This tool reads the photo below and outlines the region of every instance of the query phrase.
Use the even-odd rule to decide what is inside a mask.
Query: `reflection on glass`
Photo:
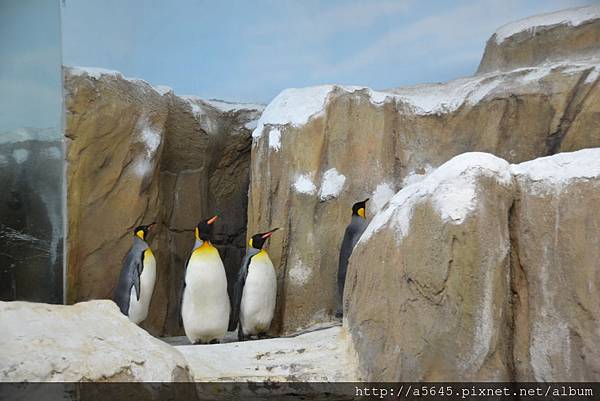
[[[64,158],[62,124],[62,92],[60,6],[58,0],[30,0],[8,1],[0,0],[0,245],[0,299],[37,301],[59,303],[63,301],[63,203],[63,170]]]

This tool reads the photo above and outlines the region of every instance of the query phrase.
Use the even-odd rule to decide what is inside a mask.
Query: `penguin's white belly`
[[[253,257],[248,268],[248,273],[243,290],[240,311],[240,320],[244,334],[249,335],[255,335],[265,332],[269,329],[274,313],[276,302],[276,275],[273,265],[266,253],[260,253]]]
[[[145,252],[143,263],[144,267],[140,276],[140,296],[138,301],[135,286],[132,286],[130,293],[130,300],[128,314],[129,319],[136,324],[138,324],[145,320],[147,316],[152,296],[156,278],[156,261],[151,251],[148,248]]]
[[[212,249],[198,249],[194,251],[187,267],[185,280],[186,286],[182,303],[182,318],[186,335],[192,344],[200,341],[204,343],[221,338],[225,335],[228,326],[230,310],[230,302],[227,290],[227,280],[224,267],[217,250],[211,246]]]

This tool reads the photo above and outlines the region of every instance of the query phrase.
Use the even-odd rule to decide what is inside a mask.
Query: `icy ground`
[[[195,381],[349,381],[354,381],[358,378],[355,370],[357,365],[349,345],[349,336],[341,326],[333,326],[312,331],[292,337],[284,337],[209,345],[175,345],[187,361],[193,374]],[[170,344],[175,344],[182,339],[167,339]],[[231,340],[228,335],[226,341]]]

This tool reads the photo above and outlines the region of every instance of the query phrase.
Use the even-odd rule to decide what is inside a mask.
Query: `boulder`
[[[600,351],[598,347],[600,328],[600,212],[600,147],[546,157],[510,167],[516,182],[516,198],[511,217],[512,268],[513,272],[512,283],[515,294],[514,313],[515,328],[514,359],[517,381],[582,381],[591,382],[600,380]]]
[[[113,301],[90,301],[69,306],[22,302],[0,302],[0,320],[2,328],[0,335],[0,380],[9,382],[26,381],[32,382],[129,381],[142,381],[155,382],[188,381],[192,379],[187,363],[181,354],[174,348],[153,337],[123,316]]]
[[[478,69],[477,73],[486,73],[494,71],[507,71],[522,67],[529,67],[562,60],[593,56],[597,56],[600,51],[600,6],[596,4],[583,7],[564,10],[534,16],[506,24],[498,29],[487,42],[484,54]]]
[[[373,218],[351,256],[346,284],[344,318],[359,356],[362,375],[369,381],[507,381],[511,378],[510,333],[511,318],[509,212],[512,202],[512,182],[507,162],[489,154],[479,153],[465,153],[445,163],[420,182],[408,186],[397,193],[386,208]]]
[[[149,239],[157,259],[157,279],[149,316],[142,325],[154,334],[180,334],[178,311],[183,271],[194,241],[193,229],[200,220],[222,210],[221,219],[215,229],[215,243],[220,251],[229,276],[233,277],[239,267],[245,246],[246,214],[251,140],[250,131],[261,110],[262,105],[240,104],[176,96],[170,88],[154,87],[141,80],[124,78],[119,72],[98,69],[73,67],[65,69],[67,157],[68,217],[67,251],[68,257],[68,302],[111,297],[117,282],[123,258],[131,244],[131,231],[137,225],[154,221],[159,222]]]
[[[419,180],[428,172],[463,152],[478,151],[491,153],[513,163],[521,162],[567,150],[571,151],[600,145],[600,134],[595,127],[600,107],[595,60],[576,63],[562,63],[480,75],[440,84],[422,85],[379,92],[367,88],[332,85],[283,91],[267,106],[253,134],[251,173],[248,213],[248,233],[261,232],[271,227],[283,227],[270,241],[269,250],[278,274],[278,304],[272,332],[291,332],[318,322],[329,320],[336,308],[336,279],[339,248],[345,227],[349,222],[353,202],[371,197],[366,213],[369,217],[378,212],[392,195],[407,184]]]
[[[592,382],[600,379],[600,354],[596,347],[600,325],[600,307],[598,263],[600,259],[600,220],[596,209],[600,199],[600,147],[550,156],[511,165],[489,154],[467,153],[451,159],[421,181],[405,187],[390,200],[387,207],[373,218],[357,245],[350,259],[345,293],[344,324],[350,332],[360,363],[362,377],[369,381],[583,381]]]

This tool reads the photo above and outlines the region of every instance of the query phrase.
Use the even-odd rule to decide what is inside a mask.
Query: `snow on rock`
[[[315,184],[312,181],[309,175],[301,174],[296,179],[293,185],[296,192],[304,194],[314,194],[316,190]]]
[[[140,176],[144,176],[148,174],[152,171],[152,161],[162,141],[162,132],[159,130],[152,126],[147,116],[142,116],[138,122],[137,128],[139,131],[138,141],[143,144],[144,149],[144,153],[140,153],[137,160],[134,165],[135,172]]]
[[[276,150],[274,151],[279,151],[281,146],[281,132],[279,128],[275,127],[273,127],[269,132],[269,146],[270,148]]]
[[[341,325],[296,336],[214,345],[195,346],[191,345],[176,347],[185,357],[190,365],[196,382],[214,381],[236,381],[240,382],[251,381],[257,382],[270,381],[278,382],[287,381],[296,381],[311,382],[315,381],[332,382],[358,380],[356,372],[358,366],[353,353],[349,336]]]
[[[487,153],[469,152],[457,156],[442,165],[419,183],[405,187],[392,197],[386,208],[375,216],[361,237],[360,242],[366,241],[376,232],[385,226],[390,225],[395,229],[399,241],[407,234],[409,228],[413,210],[416,205],[430,199],[435,209],[443,220],[457,224],[462,222],[474,208],[477,195],[477,185],[476,178],[482,176],[495,177],[502,185],[509,185],[511,181],[508,163],[504,160]]]
[[[294,262],[291,268],[288,273],[291,283],[296,285],[301,286],[305,285],[309,280],[312,275],[312,270],[307,266],[299,259]]]
[[[156,85],[158,86],[154,86],[154,89],[162,96],[169,93],[174,93],[173,89],[171,87],[163,85]]]
[[[531,193],[542,194],[549,191],[559,191],[569,183],[575,180],[587,180],[600,178],[600,148],[594,148],[590,149],[585,149],[574,152],[568,152],[540,158],[518,164],[514,164],[509,167],[512,174],[521,179],[525,178],[532,182],[526,189]]]
[[[262,111],[265,107],[265,105],[261,104],[250,103],[232,102],[215,99],[208,100],[203,100],[203,102],[223,112],[234,112],[242,110],[253,110]]]
[[[410,172],[406,175],[402,181],[402,187],[404,187],[421,181],[433,170],[432,166],[427,164],[423,168],[414,170]]]
[[[119,71],[102,68],[97,67],[77,66],[70,66],[72,67],[67,67],[71,75],[76,76],[82,76],[86,75],[91,78],[100,79],[103,75],[107,75],[122,78],[124,79],[123,75]]]
[[[13,158],[17,164],[21,164],[25,162],[29,157],[29,150],[21,148],[17,148],[19,149],[15,149],[12,153]]]
[[[600,5],[597,4],[578,8],[573,8],[550,13],[541,14],[526,18],[504,25],[497,30],[493,36],[498,45],[508,38],[521,32],[528,31],[533,34],[540,27],[546,27],[560,24],[575,27],[584,23],[600,18]]]
[[[337,197],[343,188],[344,184],[346,180],[346,177],[338,172],[335,168],[331,168],[323,174],[319,196],[322,201],[332,199]]]
[[[129,321],[112,301],[101,300],[78,303],[70,306],[23,302],[0,302],[0,376],[7,381],[57,381],[61,382],[84,381],[143,381],[162,382],[191,380],[186,361],[178,351],[150,335],[146,331]]]
[[[394,195],[396,192],[390,184],[385,182],[378,185],[374,191],[370,200],[368,208],[375,214],[382,210],[383,208]]]

